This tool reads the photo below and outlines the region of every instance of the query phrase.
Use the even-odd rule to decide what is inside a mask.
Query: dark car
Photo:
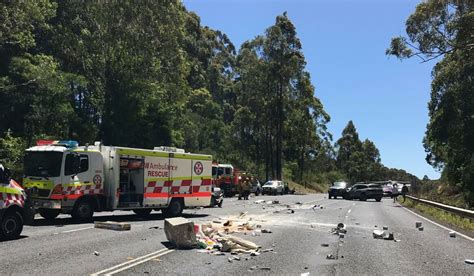
[[[354,199],[358,199],[362,201],[366,201],[368,199],[374,199],[377,201],[381,201],[381,200],[383,196],[383,190],[380,184],[355,184],[348,189],[345,198],[350,200]]]
[[[346,194],[347,184],[346,182],[334,182],[328,191],[329,199],[333,198],[337,198],[339,196],[344,198],[345,194]]]

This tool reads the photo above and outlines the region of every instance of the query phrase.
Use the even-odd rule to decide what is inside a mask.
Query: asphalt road
[[[261,225],[273,233],[252,236],[251,232],[234,234],[256,243],[269,251],[257,256],[240,255],[240,260],[229,261],[233,256],[228,253],[224,256],[217,256],[192,250],[170,250],[163,230],[164,220],[160,213],[153,213],[148,219],[142,219],[129,212],[100,213],[95,216],[95,220],[131,222],[131,231],[116,231],[93,228],[93,223],[75,224],[65,214],[51,223],[36,218],[34,226],[26,226],[21,239],[0,243],[0,261],[2,274],[67,275],[86,275],[100,272],[126,275],[133,274],[176,274],[191,275],[244,274],[286,274],[297,275],[308,272],[312,275],[384,274],[395,275],[474,275],[474,265],[465,264],[464,259],[474,259],[474,241],[461,237],[449,238],[448,231],[418,217],[386,198],[381,202],[369,201],[365,202],[327,199],[325,194],[299,196],[295,195],[254,197],[247,201],[239,201],[235,198],[225,199],[223,208],[208,208],[185,211],[185,217],[197,223],[236,218],[242,211],[248,212],[242,219]],[[399,242],[372,238],[372,231],[387,225]],[[341,239],[329,231],[340,222],[346,224],[347,234]],[[280,204],[255,204],[258,199],[279,200]],[[415,228],[415,221],[423,222],[424,232]],[[319,203],[324,209],[311,208]],[[287,205],[296,212],[287,213]],[[327,259],[328,254],[338,259]]]

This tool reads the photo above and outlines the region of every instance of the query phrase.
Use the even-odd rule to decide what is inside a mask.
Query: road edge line
[[[437,226],[446,230],[454,232],[458,235],[470,241],[474,241],[474,238],[472,238],[466,235],[454,230],[442,225],[431,220],[425,217],[420,215],[413,211],[401,205],[400,205],[402,208],[411,213],[433,224]]]

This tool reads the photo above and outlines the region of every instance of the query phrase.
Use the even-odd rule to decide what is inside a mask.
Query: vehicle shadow
[[[167,217],[160,213],[152,214],[145,217],[142,217],[135,214],[129,214],[98,216],[93,217],[92,221],[84,222],[78,221],[71,218],[57,218],[53,220],[47,220],[42,218],[38,218],[33,221],[29,226],[37,227],[48,226],[62,227],[66,225],[82,224],[89,223],[96,221],[105,222],[103,221],[125,222],[148,221],[161,221],[167,218]],[[188,218],[198,218],[207,217],[209,214],[191,214],[183,213],[181,217]]]

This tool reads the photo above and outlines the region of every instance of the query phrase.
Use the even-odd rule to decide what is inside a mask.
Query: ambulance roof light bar
[[[73,149],[78,147],[79,145],[77,141],[71,140],[63,140],[59,141],[55,140],[38,140],[36,144],[38,146],[63,146],[69,149]]]

